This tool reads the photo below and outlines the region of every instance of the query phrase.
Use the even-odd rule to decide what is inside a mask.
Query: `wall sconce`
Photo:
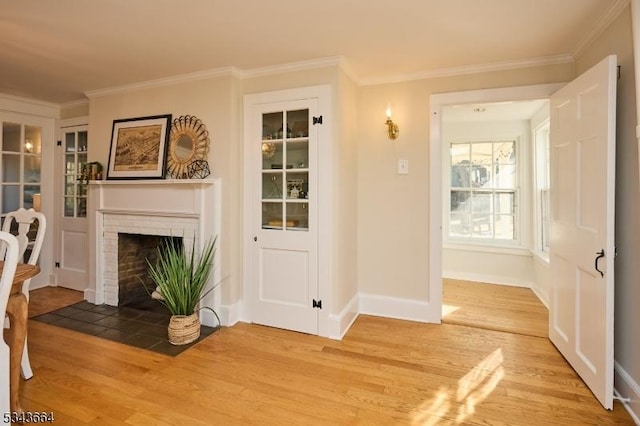
[[[393,123],[392,119],[391,118],[391,108],[387,106],[386,113],[387,119],[385,123],[387,126],[388,133],[388,137],[390,140],[394,140],[398,138],[399,132],[399,128],[397,124]]]

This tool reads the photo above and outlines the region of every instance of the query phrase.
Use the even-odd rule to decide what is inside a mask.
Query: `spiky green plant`
[[[200,300],[213,290],[215,286],[205,291],[208,280],[213,267],[213,261],[216,250],[217,237],[210,240],[205,244],[199,257],[195,257],[195,238],[189,255],[183,245],[178,246],[170,239],[165,240],[158,249],[158,257],[155,264],[147,260],[149,274],[165,300],[160,300],[169,310],[174,315],[190,315],[194,313]],[[211,310],[219,321],[218,315],[212,308],[206,308]]]

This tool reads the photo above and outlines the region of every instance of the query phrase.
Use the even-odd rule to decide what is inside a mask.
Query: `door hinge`
[[[620,80],[621,78],[621,65],[617,65],[617,79]]]
[[[313,119],[313,125],[319,124],[323,124],[323,117],[322,115],[317,117],[314,116]]]
[[[317,300],[313,299],[312,306],[314,308],[322,309],[322,300]]]
[[[60,268],[60,262],[55,262],[55,268]]]
[[[57,146],[62,146],[62,141],[60,140],[57,141]]]

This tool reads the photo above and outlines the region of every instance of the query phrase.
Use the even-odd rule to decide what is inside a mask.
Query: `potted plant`
[[[216,287],[206,289],[213,266],[213,262],[217,237],[209,240],[204,246],[199,256],[195,254],[195,237],[189,254],[183,244],[179,244],[167,237],[158,249],[158,257],[154,264],[147,259],[149,273],[156,286],[160,297],[156,297],[172,314],[168,328],[169,342],[175,345],[187,344],[197,340],[200,335],[200,321],[198,315],[198,303]],[[215,311],[209,307],[203,307],[212,311],[220,324],[220,319]]]

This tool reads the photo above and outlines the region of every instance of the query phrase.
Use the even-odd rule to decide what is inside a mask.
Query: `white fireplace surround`
[[[85,291],[85,299],[92,303],[118,306],[118,233],[182,237],[184,246],[190,250],[194,237],[198,252],[207,240],[217,235],[217,247],[213,271],[208,287],[220,282],[220,260],[222,237],[220,233],[220,179],[207,179],[205,180],[141,180],[119,181],[92,181],[89,186],[88,213],[90,236],[90,246],[94,252],[90,254],[90,273],[91,281],[94,285]],[[208,306],[218,311],[220,304],[219,289],[215,289],[203,300],[200,306]],[[202,324],[212,326],[217,325],[215,317],[209,310],[203,309],[200,313]]]

